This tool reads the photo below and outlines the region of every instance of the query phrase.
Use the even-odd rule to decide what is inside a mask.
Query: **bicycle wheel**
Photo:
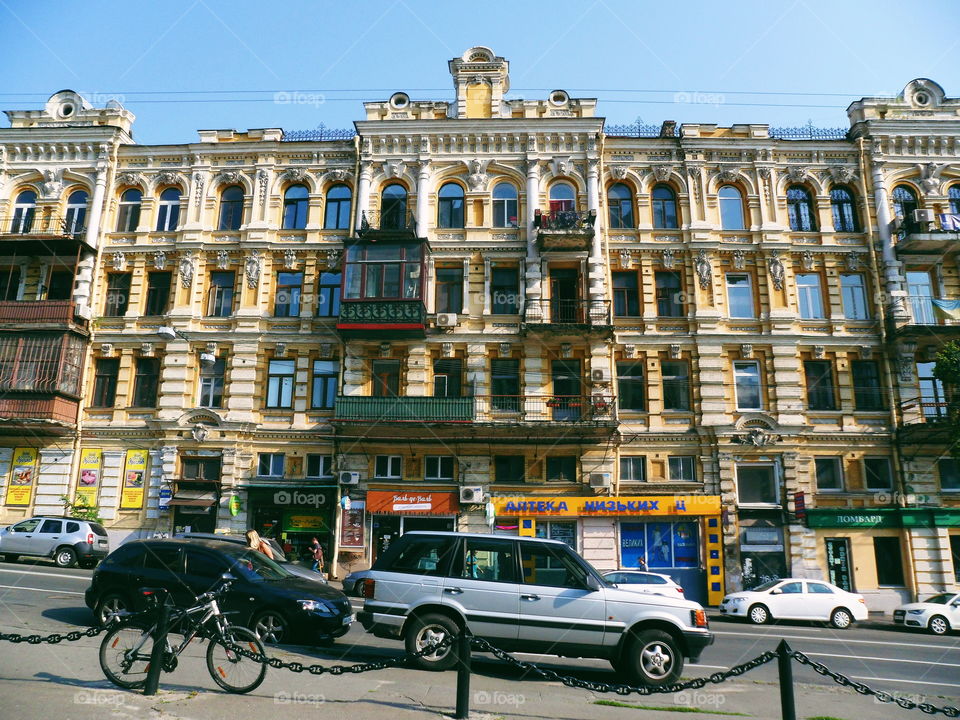
[[[100,646],[99,659],[101,667],[108,680],[120,687],[127,689],[133,689],[144,687],[154,641],[149,631],[129,625],[121,625],[106,634]]]
[[[265,678],[267,665],[228,649],[227,645],[233,644],[258,655],[265,655],[264,647],[255,634],[246,628],[230,625],[222,635],[218,635],[210,639],[206,655],[208,670],[217,684],[227,691],[233,693],[247,693],[259,686]]]

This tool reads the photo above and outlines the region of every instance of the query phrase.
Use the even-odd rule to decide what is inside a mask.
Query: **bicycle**
[[[232,647],[239,647],[265,658],[264,647],[256,635],[246,628],[229,624],[216,599],[230,587],[232,576],[225,574],[216,588],[195,598],[196,605],[188,608],[171,608],[169,625],[185,638],[177,647],[172,647],[168,634],[162,657],[163,670],[170,673],[177,667],[177,658],[196,637],[210,638],[206,653],[207,668],[215,682],[226,691],[240,694],[250,692],[261,684],[266,674],[266,664],[235,651]],[[144,687],[160,618],[143,625],[141,613],[123,616],[117,627],[107,633],[100,646],[99,658],[101,667],[108,680],[124,689],[138,689]],[[161,597],[165,598],[167,591],[145,588],[140,591],[156,604]]]

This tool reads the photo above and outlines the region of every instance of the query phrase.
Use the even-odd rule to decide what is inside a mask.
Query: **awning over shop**
[[[217,503],[217,496],[215,492],[209,491],[199,490],[179,489],[167,503],[171,506],[194,507],[211,507]]]
[[[368,512],[376,514],[429,515],[456,515],[459,511],[459,499],[455,492],[438,492],[369,490],[366,499]]]

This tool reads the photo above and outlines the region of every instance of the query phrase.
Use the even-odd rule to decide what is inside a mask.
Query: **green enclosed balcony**
[[[474,397],[416,397],[394,396],[377,397],[365,396],[337,396],[333,420],[348,422],[417,422],[462,423],[472,422],[474,417]]]
[[[342,333],[350,335],[374,335],[380,337],[398,337],[423,336],[425,332],[425,309],[422,300],[398,300],[366,299],[364,300],[345,300],[341,302],[339,315],[336,327]]]

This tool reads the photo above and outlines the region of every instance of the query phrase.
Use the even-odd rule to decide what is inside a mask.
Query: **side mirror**
[[[777,595],[782,594],[782,590],[778,588],[771,590],[770,593],[772,595]]]
[[[586,588],[592,592],[600,591],[601,586],[598,580],[591,574],[586,575]]]

